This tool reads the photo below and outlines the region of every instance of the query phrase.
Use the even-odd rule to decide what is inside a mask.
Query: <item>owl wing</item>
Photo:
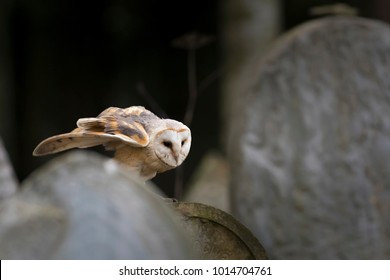
[[[108,108],[95,118],[82,118],[77,121],[78,128],[69,133],[62,134],[51,137],[41,142],[34,150],[33,155],[38,156],[55,153],[74,148],[86,148],[99,145],[116,146],[111,143],[121,143],[136,147],[146,147],[149,143],[149,137],[141,117],[144,111],[149,117],[151,113],[157,119],[159,118],[142,107],[135,106],[124,109],[113,107]]]
[[[92,133],[89,135],[79,129],[72,130],[72,132],[58,135],[48,138],[43,141],[34,149],[33,154],[35,156],[41,156],[55,153],[74,148],[87,148],[103,144],[107,141],[105,139],[96,134]]]

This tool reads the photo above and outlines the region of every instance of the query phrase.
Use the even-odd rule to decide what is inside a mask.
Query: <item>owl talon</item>
[[[178,200],[175,198],[161,197],[161,200],[162,198],[164,202],[169,203],[178,203]]]

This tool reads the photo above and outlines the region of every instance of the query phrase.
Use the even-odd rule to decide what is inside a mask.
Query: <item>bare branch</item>
[[[148,105],[149,108],[159,116],[163,118],[168,118],[168,116],[166,113],[159,105],[153,97],[147,90],[144,83],[141,81],[139,81],[136,86],[137,92],[140,97],[143,98]]]

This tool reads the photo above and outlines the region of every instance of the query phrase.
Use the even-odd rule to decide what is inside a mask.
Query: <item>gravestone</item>
[[[248,229],[230,215],[223,211],[208,205],[198,203],[186,202],[178,202],[172,204],[177,213],[179,219],[192,244],[192,248],[196,254],[200,259],[249,260],[259,259],[263,260],[268,258],[266,253],[263,247],[260,243]]]
[[[4,200],[11,196],[17,191],[17,187],[18,183],[11,164],[9,160],[8,155],[6,151],[1,138],[0,139],[0,201]]]
[[[252,230],[265,247],[270,258],[285,259],[390,259],[390,77],[390,27],[382,22],[355,17],[339,17],[325,18],[306,23],[287,33],[276,42],[250,72],[250,76],[239,88],[236,94],[241,96],[241,110],[231,118],[228,153],[231,171],[232,214]]]
[[[32,174],[22,185],[21,191],[0,203],[0,259],[189,259],[194,258],[190,244],[172,210],[161,197],[156,194],[152,185],[139,182],[113,161],[85,152],[70,152],[64,156],[60,156]]]
[[[211,151],[204,156],[197,169],[192,176],[189,186],[186,190],[183,200],[189,202],[196,202],[201,203],[218,208],[229,213],[230,212],[229,189],[228,190],[229,182],[229,167],[226,158],[216,151]]]

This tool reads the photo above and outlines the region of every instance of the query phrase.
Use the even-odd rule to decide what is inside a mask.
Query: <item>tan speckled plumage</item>
[[[191,133],[189,128],[180,122],[169,119],[161,119],[154,114],[143,107],[139,106],[133,106],[124,109],[115,107],[111,107],[105,110],[95,118],[82,118],[77,121],[77,128],[68,133],[58,135],[48,138],[40,143],[35,149],[33,153],[34,156],[41,156],[55,153],[74,148],[86,148],[99,145],[104,145],[106,149],[115,151],[114,159],[130,168],[146,180],[153,178],[156,174],[172,169],[180,165],[186,158],[190,149],[191,143]]]

